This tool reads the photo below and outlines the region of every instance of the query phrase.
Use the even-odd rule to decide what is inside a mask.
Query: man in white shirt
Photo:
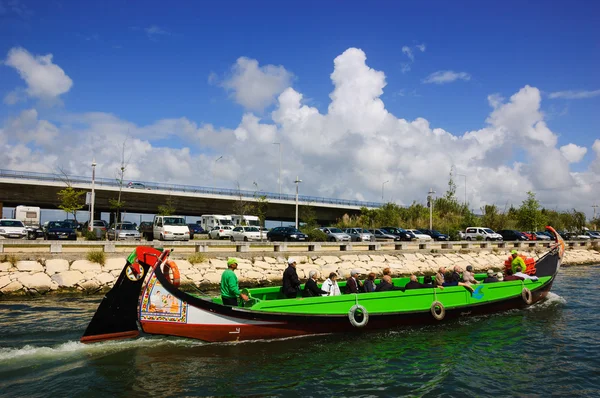
[[[521,272],[521,267],[517,266],[516,269],[517,272],[513,274],[515,275],[513,276],[519,277],[525,279],[529,279],[535,281],[539,280],[537,276],[531,276]]]
[[[334,272],[330,272],[329,276],[321,286],[321,290],[322,290],[328,293],[327,294],[323,294],[323,296],[334,296],[341,295],[341,292],[337,283],[337,274]]]

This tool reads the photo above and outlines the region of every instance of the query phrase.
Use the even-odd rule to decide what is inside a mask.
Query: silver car
[[[342,242],[347,242],[351,241],[351,236],[345,233],[340,229],[336,227],[325,227],[321,228],[318,228],[322,231],[328,236],[328,241],[335,242],[333,241]]]
[[[351,236],[351,240],[357,242],[366,242],[375,241],[375,238],[373,234],[367,230],[362,228],[348,228],[344,230],[345,233]]]
[[[140,240],[141,236],[139,231],[136,228],[134,224],[130,223],[125,223],[121,224],[117,224],[116,227],[112,227],[108,230],[107,235],[108,240]]]
[[[383,230],[377,229],[373,229],[375,230],[370,230],[373,234],[376,240],[378,241],[399,240],[400,240],[400,238],[394,235],[390,234]]]

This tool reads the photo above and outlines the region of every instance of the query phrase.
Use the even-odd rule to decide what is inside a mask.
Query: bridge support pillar
[[[4,248],[2,243],[0,243],[0,253],[3,253],[4,252]]]
[[[206,243],[196,243],[195,248],[195,252],[199,252],[203,253],[208,251],[208,247],[207,247]]]
[[[395,243],[395,250],[404,250],[406,248],[406,244],[404,243]]]
[[[442,249],[453,249],[453,244],[451,243],[442,243],[441,246]]]
[[[430,248],[430,244],[428,243],[420,243],[419,245],[419,249],[424,250],[428,250]]]
[[[501,241],[501,242],[498,243],[497,246],[499,249],[502,248],[506,248],[506,243]]]
[[[347,251],[352,250],[352,244],[348,243],[349,244],[341,244],[340,247],[340,251]]]
[[[369,245],[369,251],[377,251],[381,250],[381,244],[377,243],[372,243],[370,244]]]

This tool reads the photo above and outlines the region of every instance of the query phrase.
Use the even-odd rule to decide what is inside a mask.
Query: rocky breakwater
[[[58,293],[80,293],[91,294],[106,291],[112,286],[118,277],[125,263],[125,257],[108,258],[103,265],[85,260],[70,261],[63,259],[13,260],[0,263],[0,296],[29,295],[36,295]],[[321,280],[327,277],[331,271],[346,278],[352,269],[358,269],[363,275],[373,272],[380,276],[384,268],[389,267],[394,276],[417,274],[432,274],[441,266],[447,267],[472,265],[476,271],[481,272],[491,268],[499,271],[508,255],[508,251],[489,252],[484,250],[469,252],[464,251],[443,253],[407,253],[391,252],[387,254],[360,254],[312,256],[289,254],[297,260],[297,270],[300,278],[306,279],[310,270],[316,270]],[[241,284],[245,286],[266,285],[279,282],[286,265],[286,257],[257,256],[245,258],[238,257],[239,264],[237,272]],[[174,259],[181,273],[181,285],[195,285],[201,287],[215,287],[220,281],[221,274],[226,268],[226,257],[204,258],[201,262],[192,264],[186,259]],[[563,265],[600,264],[600,252],[593,250],[567,250]],[[536,258],[544,253],[524,252],[529,256]]]

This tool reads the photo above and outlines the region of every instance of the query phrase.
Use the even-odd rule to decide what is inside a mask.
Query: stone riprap
[[[79,292],[89,294],[107,290],[114,284],[125,264],[125,258],[108,258],[103,266],[83,259],[70,262],[64,259],[30,260],[7,262],[0,262],[0,296]],[[321,281],[334,271],[345,279],[352,269],[356,269],[364,275],[373,272],[380,276],[384,268],[389,267],[394,276],[409,275],[414,273],[420,275],[433,273],[441,266],[451,267],[458,265],[463,268],[471,264],[478,273],[490,269],[501,270],[509,252],[474,251],[469,253],[461,251],[449,253],[426,253],[361,254],[310,256],[289,254],[297,260],[297,271],[300,279],[306,279],[310,270],[316,270]],[[286,265],[286,257],[269,257],[257,256],[252,258],[238,258],[239,263],[237,273],[241,283],[249,286],[279,282]],[[221,274],[226,268],[227,257],[206,258],[202,263],[192,264],[184,259],[174,259],[180,271],[182,284],[202,286],[216,286],[220,281]],[[565,254],[563,265],[600,264],[600,252],[593,250],[568,250]],[[522,252],[527,255],[536,258],[544,253]]]

